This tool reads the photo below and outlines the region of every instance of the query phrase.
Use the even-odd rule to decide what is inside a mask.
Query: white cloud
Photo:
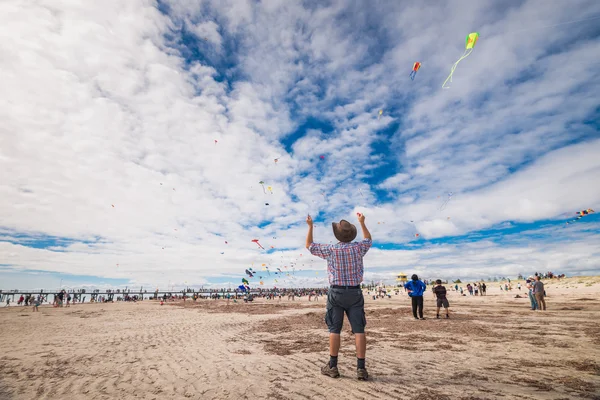
[[[14,241],[15,233],[38,233],[101,243],[74,244],[61,253],[0,242],[0,259],[16,268],[134,279],[150,284],[166,279],[203,282],[206,276],[237,273],[253,263],[277,257],[259,252],[250,240],[256,237],[275,247],[292,249],[283,256],[297,259],[304,242],[304,217],[308,213],[327,219],[352,218],[358,209],[367,214],[377,240],[389,243],[412,242],[416,231],[425,239],[461,235],[508,221],[535,222],[599,204],[600,192],[589,178],[600,173],[598,129],[589,123],[597,112],[599,41],[589,34],[595,25],[584,23],[555,28],[543,28],[578,16],[578,10],[600,11],[593,0],[547,7],[533,0],[502,10],[501,3],[473,5],[467,9],[454,2],[419,7],[394,4],[384,8],[355,6],[342,1],[310,5],[287,1],[259,3],[233,1],[167,2],[170,15],[164,15],[147,0],[124,2],[114,1],[76,5],[63,1],[28,3],[13,1],[0,3],[0,34],[7,39],[0,46],[0,170],[4,172],[0,188],[0,215],[4,236]],[[372,252],[375,267],[395,269],[398,256],[434,270],[458,272],[466,245],[449,253],[450,261],[425,264],[421,250]],[[592,243],[589,235],[570,245],[570,255],[555,254],[557,267],[578,271],[584,259],[599,260],[585,245]],[[460,55],[465,33],[476,28],[482,35],[473,54],[458,66],[450,91],[439,89],[452,63]],[[482,275],[493,269],[511,271],[510,252],[491,246],[481,253]],[[206,60],[184,60],[185,48],[175,38],[183,25],[207,41],[194,47]],[[287,139],[309,117],[328,122],[334,130],[311,129],[286,152]],[[413,61],[424,62],[414,82],[407,78]],[[555,259],[538,254],[532,260],[551,265]],[[439,207],[447,192],[456,193],[445,209]],[[261,180],[274,191],[263,193]],[[383,134],[398,124],[397,133]],[[389,168],[380,180],[372,177]],[[515,33],[526,26],[528,34]],[[386,110],[378,121],[377,110]]]

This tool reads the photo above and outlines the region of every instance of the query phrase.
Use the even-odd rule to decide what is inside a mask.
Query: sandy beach
[[[430,291],[425,298],[426,321],[415,321],[411,315],[409,299],[404,293],[386,300],[366,298],[367,328],[367,367],[372,377],[368,382],[357,381],[353,337],[345,320],[339,363],[341,378],[333,379],[320,375],[320,367],[328,360],[327,331],[323,318],[326,299],[308,303],[306,297],[293,301],[260,299],[250,304],[210,300],[175,302],[162,306],[155,302],[76,305],[70,308],[40,307],[40,313],[31,313],[31,308],[15,307],[0,309],[0,399],[331,399],[555,399],[600,399],[600,278],[570,278],[560,282],[546,281],[548,312],[531,312],[525,289],[501,293],[498,284],[490,283],[487,297],[462,296],[450,291],[451,320],[435,319],[434,299]]]

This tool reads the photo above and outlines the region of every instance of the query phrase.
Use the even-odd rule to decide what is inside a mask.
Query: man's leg
[[[338,357],[340,346],[340,334],[332,333],[329,334],[329,339],[330,357]],[[358,337],[357,339],[357,344],[358,342]]]
[[[419,314],[420,318],[423,319],[423,307],[424,305],[423,300],[423,296],[419,296],[418,300],[418,304]]]
[[[322,374],[335,378],[339,377],[339,372],[337,368],[337,362],[340,345],[340,335],[343,324],[344,310],[337,304],[336,297],[337,295],[333,293],[332,289],[328,294],[325,319],[327,325],[329,329],[329,337],[330,359],[328,363],[321,369]]]
[[[535,293],[534,295],[536,300],[537,306],[537,310],[541,310],[542,308],[541,300],[540,295],[540,293]]]
[[[365,331],[366,321],[364,309],[364,298],[361,290],[356,291],[349,291],[345,296],[344,304],[347,308],[347,316],[352,328],[355,338],[357,362],[357,378],[360,380],[368,380],[368,373],[366,369],[366,362],[365,358],[366,354],[366,338]]]
[[[439,315],[440,309],[442,307],[438,306],[436,312],[436,317],[439,318]]]
[[[536,298],[538,305],[538,309],[541,310],[546,310],[546,306],[544,297],[543,293],[536,293]]]
[[[366,336],[363,332],[362,334],[355,334],[356,353],[358,359],[365,359],[366,355]],[[339,334],[338,336],[338,350],[339,348]]]
[[[413,315],[415,319],[418,319],[417,312],[417,303],[418,305],[417,298],[415,297],[411,297],[412,305],[412,309]]]

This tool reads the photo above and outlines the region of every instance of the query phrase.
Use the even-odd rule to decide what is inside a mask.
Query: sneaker
[[[423,317],[419,318],[422,320],[425,320],[425,318]]]
[[[437,314],[436,317],[438,320],[440,318],[439,314]]]
[[[358,370],[357,368],[357,376],[358,380],[362,380],[364,381],[368,380],[368,373],[366,369],[359,368]]]
[[[337,378],[341,376],[337,367],[330,367],[329,363],[326,363],[321,369],[321,373],[328,376],[332,378]]]
[[[449,319],[449,314],[446,314],[446,319]]]

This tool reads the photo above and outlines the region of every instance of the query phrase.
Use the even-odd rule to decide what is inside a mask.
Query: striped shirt
[[[371,239],[364,239],[360,242],[352,242],[350,243],[340,242],[336,244],[321,244],[313,243],[308,247],[311,254],[327,260],[327,264],[328,276],[330,285],[351,286],[355,286],[360,285],[363,280],[364,267],[363,262],[363,258],[370,248],[372,244]]]

